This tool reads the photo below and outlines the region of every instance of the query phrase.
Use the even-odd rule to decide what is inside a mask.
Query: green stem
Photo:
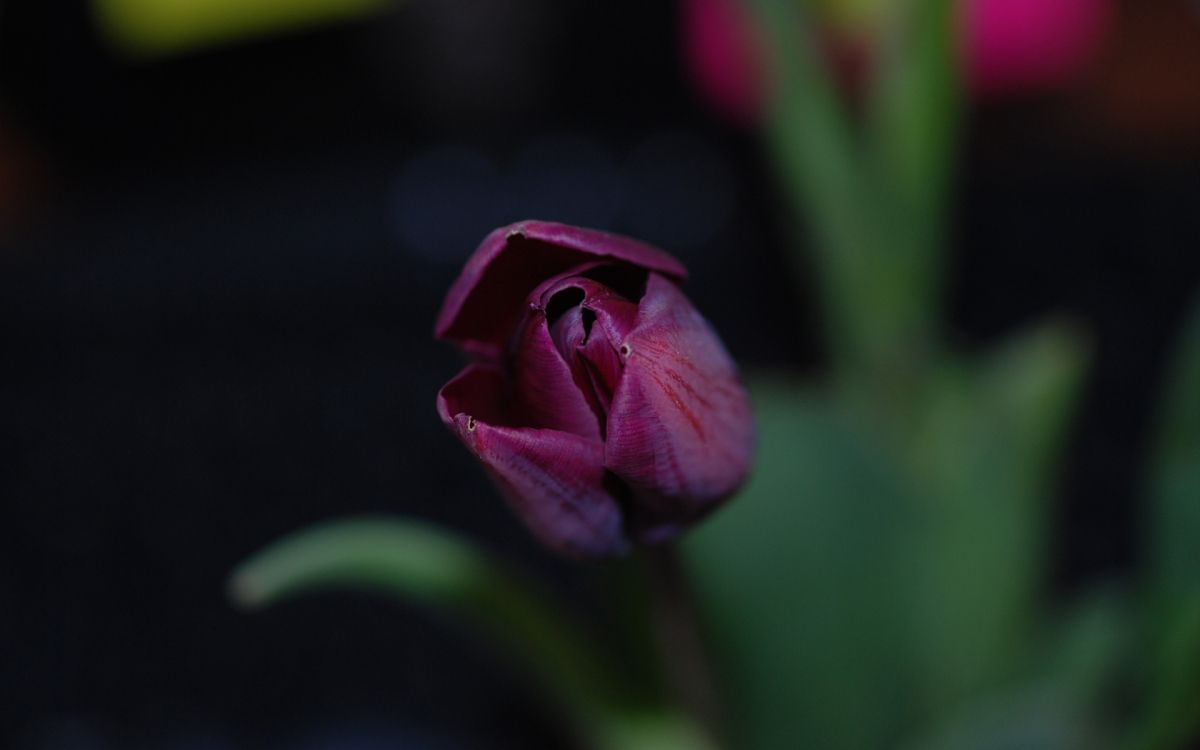
[[[773,84],[767,123],[767,142],[797,215],[804,215],[811,229],[835,377],[841,388],[866,396],[885,411],[908,401],[939,346],[941,264],[946,237],[947,209],[958,116],[951,0],[914,0],[881,27],[879,60],[864,123],[856,123],[849,115],[823,59],[815,22],[792,0],[754,0],[772,61]]]

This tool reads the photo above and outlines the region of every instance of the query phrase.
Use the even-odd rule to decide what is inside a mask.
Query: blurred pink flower
[[[1044,90],[1068,84],[1096,57],[1109,24],[1112,0],[963,0],[961,28],[966,66],[965,78],[971,91],[984,96]],[[682,0],[681,27],[684,57],[695,86],[710,106],[738,123],[749,124],[758,119],[763,93],[763,61],[745,0]],[[849,37],[826,46],[831,49],[855,49],[860,41]],[[863,28],[857,33],[844,27],[831,31],[832,36],[865,36]]]
[[[982,95],[1049,89],[1067,84],[1077,77],[1096,56],[1108,25],[1110,10],[1108,0],[969,0],[963,22],[969,62],[968,82],[972,90]]]
[[[738,0],[682,0],[681,21],[685,60],[694,84],[710,106],[723,115],[741,124],[750,125],[758,119],[763,94],[762,67],[752,23]]]

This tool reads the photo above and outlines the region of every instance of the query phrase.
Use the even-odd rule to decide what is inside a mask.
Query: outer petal
[[[731,359],[710,327],[673,282],[652,273],[639,308],[637,323],[619,349],[626,360],[624,374],[614,396],[607,423],[606,466],[630,486],[634,495],[630,521],[637,535],[647,542],[670,536],[712,508],[740,485],[750,469],[754,439],[753,420],[748,397]]]
[[[446,385],[438,395],[438,412],[444,422],[479,459],[514,510],[543,543],[562,554],[574,557],[591,557],[618,554],[628,549],[621,508],[604,487],[603,444],[598,440],[555,430],[516,427],[485,421],[485,414],[503,420],[503,407],[490,401],[505,392],[501,369],[488,365],[472,364]]]
[[[556,223],[529,220],[498,229],[490,233],[468,261],[446,297],[435,326],[435,336],[457,342],[475,353],[495,357],[502,351],[515,324],[520,320],[527,296],[544,280],[580,264],[599,259],[611,259],[645,268],[679,280],[686,276],[686,270],[678,261],[662,251],[632,239],[595,230],[577,228]]]

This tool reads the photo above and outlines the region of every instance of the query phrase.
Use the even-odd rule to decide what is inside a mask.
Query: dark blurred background
[[[302,748],[554,748],[562,740],[503,662],[459,629],[399,604],[352,596],[311,597],[248,616],[231,608],[223,589],[230,568],[271,539],[319,520],[358,512],[415,514],[460,529],[539,575],[586,616],[597,617],[590,570],[558,562],[535,546],[434,414],[433,394],[459,367],[458,355],[430,337],[440,298],[477,242],[490,228],[522,218],[543,218],[621,231],[665,246],[693,270],[688,290],[746,369],[795,368],[818,378],[824,361],[810,289],[792,288],[785,256],[790,226],[755,135],[710,113],[687,82],[675,3],[530,0],[411,0],[289,30],[167,49],[142,48],[95,20],[111,2],[0,2],[0,665],[0,746],[31,750]],[[1200,283],[1200,13],[1182,2],[1125,3],[1103,59],[1067,92],[980,103],[972,109],[958,189],[955,252],[947,285],[953,338],[967,350],[995,342],[1050,313],[1068,313],[1093,337],[1094,359],[1060,483],[1054,590],[1065,594],[1096,576],[1137,570],[1137,496],[1159,381],[1188,297]]]

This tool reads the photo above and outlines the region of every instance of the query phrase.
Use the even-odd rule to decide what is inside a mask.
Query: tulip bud
[[[635,543],[650,544],[672,539],[734,492],[747,475],[753,449],[753,422],[748,399],[733,363],[715,333],[676,285],[687,273],[680,263],[661,251],[629,238],[547,222],[527,221],[493,231],[480,245],[447,295],[434,332],[478,357],[440,391],[436,404],[442,420],[477,457],[509,503],[537,537],[554,550],[575,558],[621,554]]]

